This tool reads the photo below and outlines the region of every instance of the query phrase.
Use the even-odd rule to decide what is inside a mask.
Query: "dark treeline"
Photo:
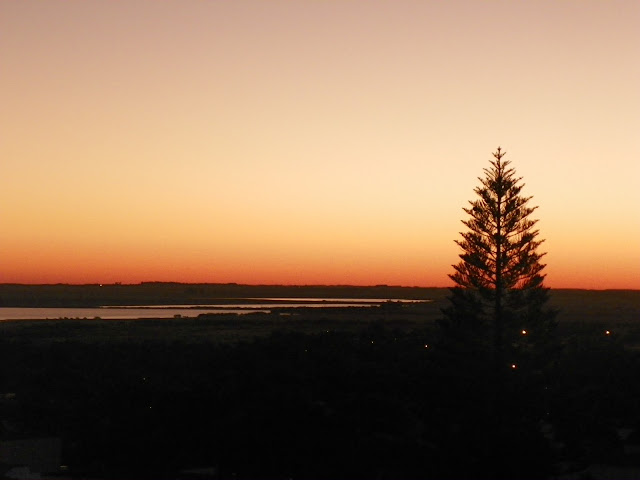
[[[502,444],[487,442],[494,427],[488,404],[487,360],[463,355],[438,340],[436,328],[397,327],[377,319],[349,331],[317,323],[315,333],[277,332],[248,341],[220,343],[191,340],[128,341],[94,337],[91,341],[31,342],[27,336],[0,339],[1,384],[4,392],[16,394],[2,404],[3,426],[26,435],[52,435],[63,439],[63,463],[70,466],[69,473],[102,478],[180,478],[179,470],[195,467],[216,467],[217,478],[395,478],[543,478],[591,463],[629,463],[616,432],[619,427],[640,428],[640,356],[637,350],[626,348],[614,331],[606,336],[597,321],[567,325],[555,359],[543,370],[514,369],[505,391]]]

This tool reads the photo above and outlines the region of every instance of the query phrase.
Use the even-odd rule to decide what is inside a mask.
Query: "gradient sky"
[[[497,146],[502,146],[535,205],[544,249],[548,287],[640,289],[640,3],[636,1],[377,1],[373,0],[313,1],[1,1],[0,7],[0,282],[41,283],[97,283],[153,281],[447,286],[460,252],[454,241],[463,229],[464,208]]]

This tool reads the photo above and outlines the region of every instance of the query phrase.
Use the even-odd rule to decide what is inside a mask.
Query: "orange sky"
[[[86,1],[4,1],[0,10],[0,283],[77,283],[162,281],[315,284],[381,284],[446,286],[459,251],[454,242],[462,228],[463,211],[494,148],[501,144],[533,198],[544,247],[548,287],[640,288],[640,1],[375,1],[143,1],[112,2]]]

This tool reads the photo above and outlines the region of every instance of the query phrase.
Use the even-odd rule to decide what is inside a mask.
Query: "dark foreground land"
[[[45,437],[60,440],[63,476],[83,478],[305,478],[309,479],[496,478],[571,478],[600,478],[584,472],[588,466],[605,465],[617,472],[640,468],[640,292],[553,291],[553,303],[561,309],[556,343],[544,365],[518,365],[512,372],[501,400],[495,399],[487,381],[489,360],[454,349],[441,342],[435,321],[448,293],[441,288],[398,291],[394,298],[431,298],[433,303],[402,306],[391,302],[378,308],[276,310],[270,314],[218,315],[189,319],[122,321],[77,320],[0,322],[0,442]],[[203,286],[155,285],[157,291],[181,292],[174,303],[207,303],[186,298],[214,298]],[[390,298],[377,287],[367,292],[326,290],[316,296]],[[289,292],[243,293],[224,291],[218,298],[295,296]],[[130,303],[170,303],[168,293],[163,301],[140,302],[139,290]],[[91,286],[92,301],[102,300],[99,286]],[[0,456],[0,476],[12,467]],[[7,286],[0,286],[0,295],[7,307]],[[82,291],[70,288],[72,298]],[[315,296],[306,291],[297,296]]]

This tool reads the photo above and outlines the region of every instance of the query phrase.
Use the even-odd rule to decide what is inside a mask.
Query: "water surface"
[[[10,307],[0,307],[0,320],[78,319],[143,319],[153,318],[196,317],[202,314],[244,314],[260,312],[270,313],[272,309],[297,308],[371,307],[381,305],[387,302],[391,302],[403,304],[427,302],[429,300],[384,299],[361,299],[351,298],[347,299],[329,298],[253,298],[249,299],[234,299],[233,303],[227,300],[223,303],[200,305],[146,305],[124,306],[106,306],[95,308],[46,308],[32,307],[28,308]]]

